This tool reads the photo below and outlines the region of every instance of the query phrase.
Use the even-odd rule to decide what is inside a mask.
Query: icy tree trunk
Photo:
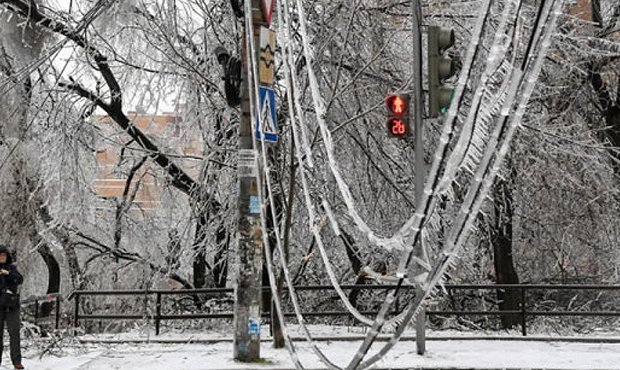
[[[47,294],[54,293],[58,293],[60,290],[60,267],[58,262],[54,256],[48,244],[41,240],[37,233],[36,238],[40,239],[39,240],[37,249],[46,264],[48,271],[48,283]],[[51,302],[42,302],[39,310],[38,317],[46,317],[50,316],[55,303]]]
[[[171,185],[189,197],[193,207],[198,210],[197,217],[196,237],[193,245],[197,252],[197,260],[194,264],[194,281],[199,287],[204,285],[207,265],[205,255],[205,249],[207,237],[207,226],[212,220],[208,215],[217,215],[221,210],[221,204],[206,194],[207,190],[190,176],[168,156],[161,151],[157,144],[141,131],[129,118],[123,110],[123,91],[115,74],[111,68],[107,57],[79,32],[75,32],[71,26],[61,20],[51,18],[40,12],[32,2],[26,2],[19,0],[0,0],[0,4],[9,5],[5,7],[12,14],[13,18],[20,22],[26,17],[32,22],[71,41],[87,53],[96,66],[97,71],[105,82],[109,91],[109,101],[95,92],[89,90],[75,81],[68,83],[60,82],[59,86],[93,103],[102,110],[142,149],[146,151],[150,159],[164,170],[169,177]],[[209,199],[209,207],[204,207],[203,199]],[[217,236],[226,234],[218,232]]]
[[[519,279],[514,265],[512,245],[513,231],[513,201],[512,190],[508,181],[499,178],[495,185],[494,196],[494,223],[491,229],[491,242],[493,249],[495,277],[497,284],[519,284]],[[519,289],[497,289],[497,293],[499,304],[499,310],[504,311],[520,310],[521,298]],[[520,316],[517,314],[502,314],[500,317],[503,328],[510,328],[520,323]]]
[[[212,271],[212,274],[216,287],[221,288],[225,288],[228,274],[228,255],[230,239],[229,234],[224,226],[221,226],[216,233],[216,242],[217,242]]]
[[[351,267],[355,275],[357,276],[354,285],[363,285],[365,282],[365,276],[361,272],[363,264],[360,258],[359,248],[357,247],[353,238],[351,235],[341,230],[341,234],[340,238],[345,246],[347,256],[351,265]],[[353,306],[357,308],[357,300],[360,293],[360,288],[355,288],[351,290],[348,298]]]
[[[32,156],[32,152],[28,150],[29,142],[25,135],[29,121],[29,109],[31,104],[33,84],[29,74],[19,74],[15,72],[32,68],[28,65],[38,58],[44,43],[44,35],[38,25],[31,22],[23,22],[15,17],[10,17],[9,12],[0,12],[0,20],[3,29],[0,33],[0,72],[6,75],[14,88],[4,90],[8,95],[12,95],[15,109],[12,115],[3,119],[2,136],[17,141],[14,154],[10,160],[10,173],[14,179],[11,193],[15,194],[9,207],[15,208],[10,214],[17,217],[9,217],[9,222],[14,222],[17,230],[21,229],[25,237],[21,240],[16,240],[17,244],[31,243],[35,245],[39,254],[43,258],[48,270],[48,285],[46,293],[58,293],[60,289],[60,266],[50,247],[41,237],[37,229],[37,222],[40,217],[39,206],[41,195],[36,185],[39,179],[38,158]],[[48,316],[52,307],[50,303],[46,303],[41,306],[41,316]]]
[[[211,273],[215,286],[222,288],[226,286],[229,268],[229,250],[231,238],[231,233],[225,224],[225,218],[224,213],[228,211],[220,208],[219,204],[212,203],[211,208],[219,211],[216,213],[211,210],[209,223],[218,222],[219,225],[215,232],[215,251],[212,264]],[[215,117],[215,143],[219,146],[224,146],[231,142],[234,132],[220,114]],[[224,168],[224,164],[227,160],[227,154],[223,152],[214,153],[214,160],[208,164],[209,168],[209,174],[205,183],[209,184],[213,183],[217,183],[219,175]]]
[[[603,66],[601,63],[591,63],[589,74],[590,82],[598,99],[604,121],[604,128],[601,132],[603,141],[607,139],[613,148],[620,148],[620,84],[616,92],[609,91],[609,87],[604,83],[601,71]],[[617,150],[610,150],[609,153],[614,159],[612,165],[616,176],[620,176],[620,152]],[[615,100],[613,97],[615,94]],[[598,126],[596,129],[600,129]]]
[[[193,272],[193,280],[194,288],[203,288],[206,284],[206,276],[207,266],[205,248],[207,234],[206,230],[208,225],[208,220],[205,214],[201,211],[197,218],[196,229],[193,246],[194,251]]]
[[[293,159],[295,155],[295,142],[291,135],[290,150],[289,154],[290,160],[288,169],[289,171],[289,179],[286,203],[286,215],[284,227],[283,246],[285,260],[288,265],[290,250],[290,239],[293,216],[293,211],[295,198],[296,180],[296,167],[295,162]],[[283,323],[279,319],[275,311],[276,311],[274,302],[272,300],[271,315],[273,342],[275,348],[285,348],[285,339],[283,331]],[[281,269],[277,282],[277,293],[279,297],[281,297],[285,280],[284,271]],[[284,202],[284,198],[282,197],[282,202]]]
[[[605,83],[603,76],[603,70],[607,63],[614,63],[616,58],[603,58],[602,60],[590,63],[588,70],[588,79],[596,95],[604,122],[603,127],[594,127],[595,130],[600,130],[602,141],[608,140],[611,145],[614,149],[609,151],[614,160],[612,164],[616,176],[620,176],[620,152],[615,149],[620,148],[620,83]],[[600,30],[599,32],[602,38],[610,36],[613,25],[606,25],[601,10],[601,6],[600,1],[596,0],[591,2],[592,19],[594,23]],[[612,15],[611,19],[616,19],[620,14],[620,5],[616,5],[610,11]]]
[[[262,311],[270,314],[272,335],[275,348],[283,348],[285,344],[282,329],[282,323],[279,322],[275,309],[273,301],[274,298],[269,288],[269,276],[265,265],[266,259],[263,260],[262,283],[263,288],[262,295]],[[277,217],[276,225],[271,217],[266,220],[268,236],[270,245],[275,246],[277,245],[275,230],[281,223],[284,207],[284,200],[281,194],[274,194],[274,206]],[[279,171],[273,171],[271,174],[271,181],[275,184],[281,183],[282,180]],[[277,163],[278,157],[278,153],[277,149],[269,150],[269,158],[272,163]],[[279,285],[277,294],[280,295],[282,286],[283,276],[278,276]],[[271,206],[269,204],[265,214],[271,214]],[[288,260],[288,256],[284,257]],[[264,192],[267,193],[267,188]]]

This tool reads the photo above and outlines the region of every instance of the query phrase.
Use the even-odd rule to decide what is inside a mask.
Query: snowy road
[[[415,342],[401,342],[377,367],[383,369],[563,369],[577,370],[620,369],[620,344],[606,343],[601,344],[585,343],[472,340],[440,340],[427,342],[427,353],[423,356],[415,355]],[[265,363],[249,365],[237,363],[232,360],[232,344],[228,342],[210,344],[137,343],[129,344],[87,344],[79,348],[67,348],[62,356],[45,356],[40,359],[35,355],[26,355],[24,363],[28,369],[47,370],[99,370],[122,369],[178,370],[293,369],[286,350],[275,350],[266,342],[261,349]],[[320,346],[334,362],[344,366],[361,342],[322,342]],[[305,343],[297,343],[302,362],[308,369],[324,369]],[[6,357],[2,369],[9,369]]]

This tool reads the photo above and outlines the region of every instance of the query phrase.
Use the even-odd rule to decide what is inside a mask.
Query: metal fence
[[[43,320],[49,321],[53,320],[55,329],[58,330],[60,326],[62,296],[58,293],[51,293],[46,295],[27,297],[21,301],[21,307],[22,315],[26,316],[26,318],[31,318],[36,326]],[[48,306],[53,306],[53,308],[45,309],[50,313],[42,315],[41,308],[46,305]]]
[[[521,331],[523,336],[527,336],[527,318],[533,318],[537,316],[564,317],[568,316],[579,317],[613,317],[620,318],[620,311],[594,311],[562,310],[546,310],[528,309],[533,304],[528,305],[528,293],[532,291],[569,291],[573,290],[584,291],[609,291],[620,292],[620,285],[597,285],[593,284],[589,285],[579,284],[555,285],[529,284],[499,284],[493,285],[462,284],[458,285],[445,285],[446,291],[455,290],[518,290],[520,295],[519,310],[486,310],[482,311],[466,310],[452,310],[426,311],[427,315],[481,316],[519,315],[521,324]]]
[[[216,296],[229,295],[233,293],[233,288],[209,288],[207,289],[175,290],[120,290],[98,291],[74,291],[68,299],[74,299],[74,327],[79,325],[80,320],[136,320],[148,318],[154,320],[156,335],[160,333],[161,320],[214,319],[233,319],[233,312],[215,312],[187,313],[175,314],[163,312],[162,301],[172,296],[184,295],[189,296]],[[443,287],[447,291],[467,290],[472,291],[499,290],[518,290],[520,295],[519,310],[426,310],[426,316],[486,316],[519,315],[521,324],[522,335],[527,336],[527,319],[542,316],[609,317],[620,318],[620,311],[546,310],[531,308],[535,302],[528,302],[529,293],[533,291],[566,291],[570,290],[587,291],[611,291],[620,292],[620,285],[553,285],[513,284],[480,285],[470,284],[468,285],[447,285]],[[94,314],[80,313],[82,299],[86,296],[108,296],[115,297],[126,296],[143,297],[145,307],[149,307],[149,301],[155,298],[155,310],[150,309],[151,315],[118,312]],[[307,311],[302,313],[306,317],[347,317],[354,319],[349,312],[344,310],[331,310],[327,311]],[[387,291],[395,289],[396,285],[343,285],[342,289],[349,290],[353,289]],[[310,291],[320,291],[325,292],[335,290],[332,286],[326,285],[296,286],[297,292]],[[392,314],[397,313],[401,307],[397,300]],[[295,312],[284,312],[285,317],[295,317]],[[402,286],[401,290],[414,290],[414,287]],[[362,314],[371,315],[376,314],[376,311],[366,311]],[[263,317],[269,317],[269,313],[263,313]]]

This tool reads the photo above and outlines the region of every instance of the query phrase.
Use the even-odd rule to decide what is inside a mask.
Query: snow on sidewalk
[[[415,352],[415,342],[408,341],[399,343],[390,354],[379,363],[377,368],[384,369],[562,369],[579,370],[620,369],[620,344],[608,343],[597,344],[589,343],[542,342],[478,340],[435,340],[427,342],[427,354],[419,357]],[[212,344],[138,343],[108,343],[104,344],[88,343],[79,347],[67,347],[61,357],[46,355],[40,359],[36,354],[25,353],[24,364],[28,370],[100,370],[123,369],[176,370],[290,369],[294,368],[285,349],[274,350],[270,343],[263,343],[261,349],[264,362],[259,364],[242,364],[232,360],[232,342],[221,342]],[[328,341],[319,343],[321,349],[338,365],[346,364],[362,341]],[[297,346],[301,361],[309,369],[325,369],[305,342],[297,342]],[[8,369],[8,353],[1,369]],[[372,350],[380,348],[386,342],[380,342]]]

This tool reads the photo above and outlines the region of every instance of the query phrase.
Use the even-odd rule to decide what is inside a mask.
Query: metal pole
[[[251,209],[251,205],[260,202],[256,177],[258,170],[255,152],[253,148],[253,137],[250,107],[250,96],[254,88],[247,60],[246,32],[244,32],[244,39],[241,58],[242,66],[241,101],[241,115],[239,123],[238,195],[238,234],[237,255],[238,269],[235,281],[234,327],[234,358],[239,361],[246,362],[254,362],[260,358],[260,310],[262,259],[262,252],[263,248],[260,218],[260,212],[256,213],[256,209]],[[263,23],[260,0],[246,0],[251,2],[255,45],[258,45],[258,34]]]
[[[415,144],[415,195],[416,207],[419,207],[423,196],[425,180],[424,145],[423,120],[422,59],[422,35],[421,31],[422,21],[422,14],[421,5],[419,0],[412,0],[412,14],[413,78],[414,126]],[[425,320],[426,316],[423,304],[420,311],[416,317],[416,341],[417,353],[421,355],[425,353]],[[422,255],[422,239],[419,237],[419,245],[414,245]],[[417,294],[423,294],[421,290],[418,290]]]
[[[525,287],[521,287],[521,319],[522,335],[525,336],[527,335],[526,322],[526,317],[525,296]]]
[[[34,324],[37,325],[38,320],[39,308],[39,304],[38,300],[35,300],[35,304],[34,319]]]
[[[80,295],[81,294],[77,293],[75,295],[75,299],[74,318],[74,329],[77,329],[78,325],[79,313],[79,305]],[[76,331],[73,332],[76,333]]]
[[[56,302],[55,300],[56,305],[55,310],[56,317],[55,318],[55,329],[57,330],[59,329],[60,317],[60,308],[61,298],[58,294],[58,296],[56,296]]]
[[[157,292],[156,299],[156,305],[155,326],[155,335],[159,335],[160,333],[161,310],[161,292]]]

